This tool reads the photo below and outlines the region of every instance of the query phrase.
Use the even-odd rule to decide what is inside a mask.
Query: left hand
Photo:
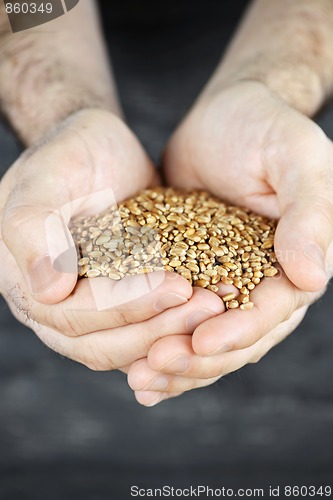
[[[248,207],[254,211],[269,217],[279,219],[275,240],[275,249],[281,270],[276,278],[265,279],[251,294],[255,306],[252,311],[230,310],[201,324],[194,332],[193,336],[170,336],[157,341],[150,350],[147,360],[139,360],[129,369],[129,382],[139,402],[149,405],[191,389],[209,385],[222,376],[261,359],[269,350],[293,331],[302,320],[310,304],[323,294],[333,270],[333,145],[320,128],[312,121],[290,107],[262,84],[248,81],[236,84],[201,98],[173,136],[167,147],[165,157],[165,172],[169,184],[184,188],[204,189],[230,203]],[[156,382],[160,372],[165,373],[164,390],[159,390]],[[168,361],[177,358],[182,359],[179,366],[167,366]],[[148,385],[155,378],[155,385]]]

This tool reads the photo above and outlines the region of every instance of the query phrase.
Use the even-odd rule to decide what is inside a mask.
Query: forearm
[[[332,91],[333,85],[333,0],[255,0],[251,6],[239,28],[225,56],[204,92],[214,92],[219,88],[236,81],[251,79],[261,81],[293,107],[310,116],[314,114]]]
[[[72,112],[84,108],[103,108],[120,115],[120,111],[109,65],[103,44],[97,13],[93,0],[83,0],[71,11],[56,20],[36,28],[14,34],[9,31],[9,24],[4,14],[0,14],[0,102],[1,108],[23,141],[28,145],[36,141]]]

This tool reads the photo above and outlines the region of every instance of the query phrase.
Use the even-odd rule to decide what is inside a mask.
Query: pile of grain
[[[253,305],[249,298],[250,291],[265,277],[275,276],[277,269],[271,264],[276,262],[273,245],[276,222],[257,215],[246,209],[227,205],[205,192],[183,191],[160,187],[145,191],[98,215],[77,219],[72,222],[71,231],[79,253],[79,276],[88,278],[107,276],[117,281],[125,276],[165,269],[179,273],[193,285],[206,288],[217,293],[219,283],[234,285],[239,291],[240,295],[228,294],[223,297],[228,308],[250,309]]]

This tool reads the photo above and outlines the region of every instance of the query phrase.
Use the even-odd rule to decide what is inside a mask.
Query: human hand
[[[164,160],[166,177],[170,185],[187,188],[204,189],[231,203],[248,207],[257,212],[279,220],[275,240],[275,249],[280,266],[280,274],[275,278],[265,279],[251,295],[255,306],[252,311],[231,310],[199,325],[192,337],[169,337],[158,341],[150,350],[148,360],[135,363],[129,373],[130,384],[137,392],[137,398],[145,404],[168,397],[168,390],[176,393],[210,384],[222,376],[260,358],[270,349],[296,328],[304,316],[308,306],[322,294],[332,273],[333,255],[333,213],[332,192],[333,147],[331,142],[314,122],[288,106],[262,84],[248,81],[236,84],[213,94],[203,96],[175,133],[167,147]],[[141,392],[160,371],[166,374],[163,393]],[[176,356],[182,357],[182,370],[165,366]]]
[[[199,307],[205,308],[206,294],[199,292],[188,302],[193,290],[188,282],[176,274],[159,272],[129,277],[116,283],[107,278],[77,280],[77,254],[67,227],[69,218],[85,214],[93,214],[110,206],[110,193],[119,201],[157,182],[156,173],[136,139],[122,122],[110,113],[96,110],[87,110],[75,114],[59,126],[57,131],[22,155],[6,174],[0,184],[1,235],[0,244],[0,290],[15,316],[34,331],[46,345],[66,356],[97,370],[121,368],[145,356],[155,340],[169,334],[186,333],[189,328],[187,321]],[[221,310],[219,302],[212,305],[209,300],[205,317]],[[194,321],[194,327],[200,322]]]

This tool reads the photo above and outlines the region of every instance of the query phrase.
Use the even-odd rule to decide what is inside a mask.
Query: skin
[[[95,370],[127,369],[132,362],[147,356],[149,349],[157,339],[164,335],[190,333],[203,320],[225,310],[219,300],[206,291],[194,291],[186,280],[172,273],[153,273],[147,281],[143,276],[131,277],[117,284],[109,280],[97,280],[101,291],[97,293],[90,280],[77,281],[76,253],[70,236],[64,227],[71,217],[97,213],[109,206],[110,200],[118,202],[160,182],[155,169],[138,141],[123,121],[104,48],[97,17],[93,2],[81,2],[72,12],[48,25],[13,35],[4,14],[0,14],[0,86],[1,106],[27,149],[7,172],[0,184],[0,291],[17,319],[29,327],[52,349]],[[111,298],[105,304],[105,296]],[[172,309],[172,314],[163,314]]]
[[[67,231],[59,239],[59,208],[66,224],[71,217],[98,212],[107,206],[110,192],[117,202],[159,182],[154,169],[138,141],[124,124],[103,45],[93,2],[82,2],[68,14],[49,24],[14,36],[9,32],[5,15],[0,15],[0,101],[3,110],[28,149],[7,172],[0,184],[1,233],[0,238],[0,289],[15,316],[34,330],[44,343],[56,351],[95,370],[120,369],[128,374],[128,382],[140,404],[149,406],[192,389],[209,385],[222,376],[258,360],[297,327],[310,304],[324,292],[333,267],[332,143],[310,118],[330,94],[332,87],[333,6],[331,0],[278,0],[270,2],[257,0],[252,6],[221,63],[185,119],[172,136],[164,155],[165,176],[171,185],[206,189],[230,202],[247,206],[262,214],[280,219],[276,236],[276,251],[281,270],[276,278],[264,280],[251,295],[256,307],[252,311],[225,310],[222,301],[212,292],[191,287],[183,278],[169,273],[151,273],[149,284],[140,275],[115,284],[103,279],[98,280],[101,292],[96,294],[90,280],[83,280],[76,286],[76,256]],[[220,286],[220,296],[233,288]]]
[[[293,331],[302,320],[310,304],[322,295],[333,272],[333,183],[332,179],[333,145],[320,128],[310,119],[331,94],[332,86],[333,5],[331,1],[268,2],[261,0],[253,3],[219,66],[192,108],[169,141],[164,154],[164,168],[167,181],[171,185],[204,189],[232,203],[247,206],[261,214],[279,219],[274,246],[281,267],[277,278],[265,279],[251,295],[255,308],[250,311],[233,310],[206,321],[196,328],[192,337],[171,336],[160,340],[151,348],[147,359],[134,363],[129,372],[129,382],[141,404],[151,405],[185,391],[206,386],[249,363],[257,362],[273,347]]]

